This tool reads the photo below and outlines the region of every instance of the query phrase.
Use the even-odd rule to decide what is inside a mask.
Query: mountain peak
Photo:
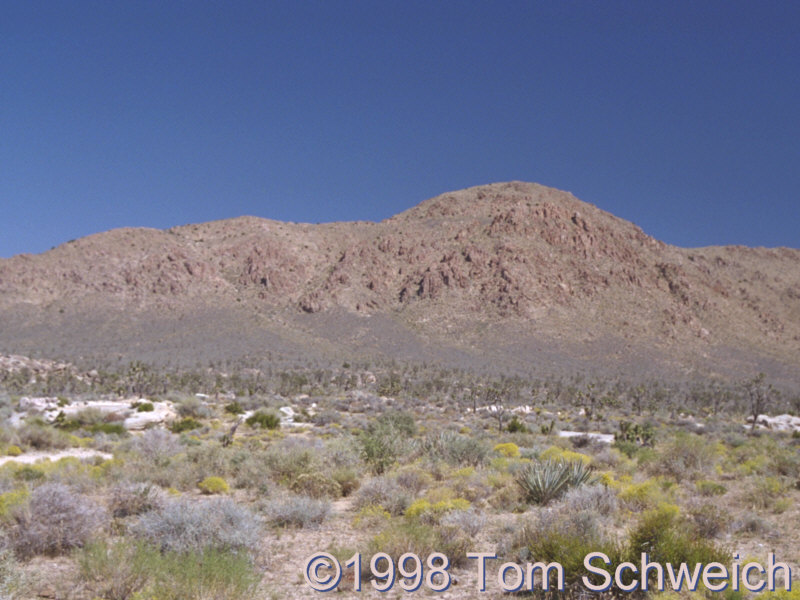
[[[106,323],[128,323],[140,353],[155,355],[171,340],[191,340],[165,353],[170,357],[208,352],[207,344],[246,353],[265,346],[297,349],[315,356],[323,347],[356,349],[388,357],[418,354],[423,343],[434,359],[460,352],[481,360],[527,368],[531,363],[519,349],[531,347],[556,349],[567,365],[594,360],[585,349],[594,348],[603,361],[621,365],[660,360],[671,369],[693,368],[735,372],[757,361],[765,372],[798,372],[800,351],[800,250],[770,252],[741,248],[682,249],[659,242],[631,223],[575,198],[572,194],[534,183],[508,182],[478,186],[437,196],[380,223],[295,224],[248,217],[177,227],[169,230],[123,229],[90,236],[41,255],[0,260],[0,352],[28,354],[46,348],[67,348],[88,356],[103,349],[129,355],[134,347]],[[104,328],[94,322],[102,314],[109,315]]]

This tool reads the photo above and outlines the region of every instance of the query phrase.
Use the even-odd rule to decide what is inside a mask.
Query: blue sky
[[[636,224],[663,241],[685,246],[732,244],[800,247],[800,3],[786,1],[484,2],[449,1],[117,2],[10,0],[0,6],[0,256],[42,251],[70,239],[119,226],[166,227],[248,214],[290,221],[381,220],[445,191],[496,181],[525,180],[558,187]]]

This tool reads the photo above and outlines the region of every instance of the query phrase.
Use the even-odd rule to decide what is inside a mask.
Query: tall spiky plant
[[[568,489],[592,482],[594,478],[591,468],[580,461],[547,460],[528,464],[517,473],[516,480],[524,492],[526,501],[543,505],[558,498],[565,493]]]

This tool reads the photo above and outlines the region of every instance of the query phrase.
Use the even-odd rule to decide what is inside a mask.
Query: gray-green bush
[[[227,551],[244,551],[255,552],[258,547],[261,527],[259,519],[246,508],[237,504],[229,498],[213,498],[201,500],[180,499],[171,501],[159,510],[143,514],[130,530],[136,536],[157,546],[163,551],[188,552],[198,552],[208,549]]]
[[[39,554],[57,555],[84,544],[108,521],[105,509],[89,498],[76,493],[67,486],[59,483],[45,483],[32,491],[29,503],[18,508],[13,513],[14,523],[9,532],[10,541],[17,554],[24,558]]]

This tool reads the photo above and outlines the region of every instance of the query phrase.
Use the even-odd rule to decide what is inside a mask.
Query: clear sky
[[[381,220],[442,192],[490,182],[522,180],[558,187],[636,224],[663,241],[685,246],[733,244],[800,247],[800,3],[788,0],[554,1],[224,1],[216,2],[8,0],[0,3],[0,256],[42,251],[73,238],[120,226],[166,227],[248,214],[289,221]]]

